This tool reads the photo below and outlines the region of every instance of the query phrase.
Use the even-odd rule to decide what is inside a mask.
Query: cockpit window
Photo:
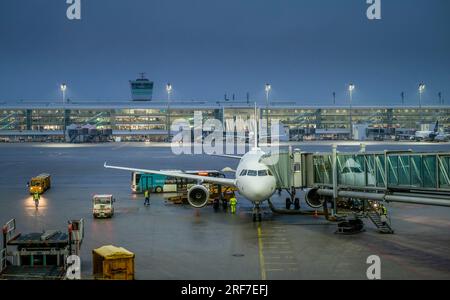
[[[240,176],[262,176],[260,177],[267,176],[273,176],[270,170],[245,170],[245,169],[241,171]]]
[[[248,170],[247,175],[248,176],[257,176],[257,171],[255,170]]]
[[[259,170],[258,172],[258,176],[267,176],[268,174],[267,175],[267,170]]]

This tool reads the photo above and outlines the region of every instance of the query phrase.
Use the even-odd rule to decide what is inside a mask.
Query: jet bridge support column
[[[332,150],[332,175],[333,181],[332,179],[333,185],[333,203],[332,216],[335,216],[337,213],[337,199],[338,195],[337,180],[337,145],[333,143]]]

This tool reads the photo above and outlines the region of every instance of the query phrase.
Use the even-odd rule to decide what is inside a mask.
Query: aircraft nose
[[[252,201],[263,201],[269,199],[275,190],[275,184],[276,186],[275,179],[271,176],[267,176],[263,177],[248,177],[244,179],[240,182],[240,187],[241,185],[240,191],[245,197]]]

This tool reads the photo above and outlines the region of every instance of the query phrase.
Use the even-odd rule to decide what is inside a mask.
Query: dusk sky
[[[332,104],[332,92],[336,92],[337,104],[348,104],[346,85],[351,82],[355,83],[354,105],[401,104],[400,92],[405,91],[407,104],[414,105],[418,103],[417,85],[422,81],[428,86],[424,96],[424,104],[438,104],[438,92],[442,92],[446,104],[450,104],[450,0],[382,0],[382,20],[371,21],[366,18],[367,5],[365,0],[82,0],[82,20],[69,21],[66,16],[66,0],[0,0],[0,101],[29,100],[56,100],[60,98],[59,83],[68,83],[68,98],[75,100],[130,100],[128,80],[137,78],[139,72],[146,72],[148,77],[155,82],[154,99],[166,99],[165,84],[170,81],[174,88],[173,99],[221,100],[226,92],[243,100],[248,91],[252,100],[264,101],[264,83],[272,83],[271,101],[295,101],[300,104]]]

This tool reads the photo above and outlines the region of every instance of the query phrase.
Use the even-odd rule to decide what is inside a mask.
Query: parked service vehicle
[[[384,141],[384,136],[380,135],[376,135],[375,137],[374,135],[374,141]]]
[[[32,178],[28,184],[30,194],[36,194],[34,193],[42,194],[51,187],[51,178],[49,174],[44,173]]]
[[[131,188],[133,193],[144,193],[145,190],[148,190],[152,193],[173,193],[188,189],[197,183],[195,180],[178,178],[164,175],[154,174],[145,174],[137,172],[131,172]],[[169,170],[175,172],[181,172],[185,173],[189,175],[194,175],[214,177],[224,178],[225,176],[222,172],[214,170],[195,170],[189,171],[173,170]],[[170,171],[168,170],[160,170],[163,171]],[[206,187],[209,184],[205,184]]]
[[[112,195],[108,195],[104,194],[105,195],[94,195],[93,198],[93,214],[94,218],[111,218],[114,214],[114,207],[113,202],[114,204],[115,200]]]

